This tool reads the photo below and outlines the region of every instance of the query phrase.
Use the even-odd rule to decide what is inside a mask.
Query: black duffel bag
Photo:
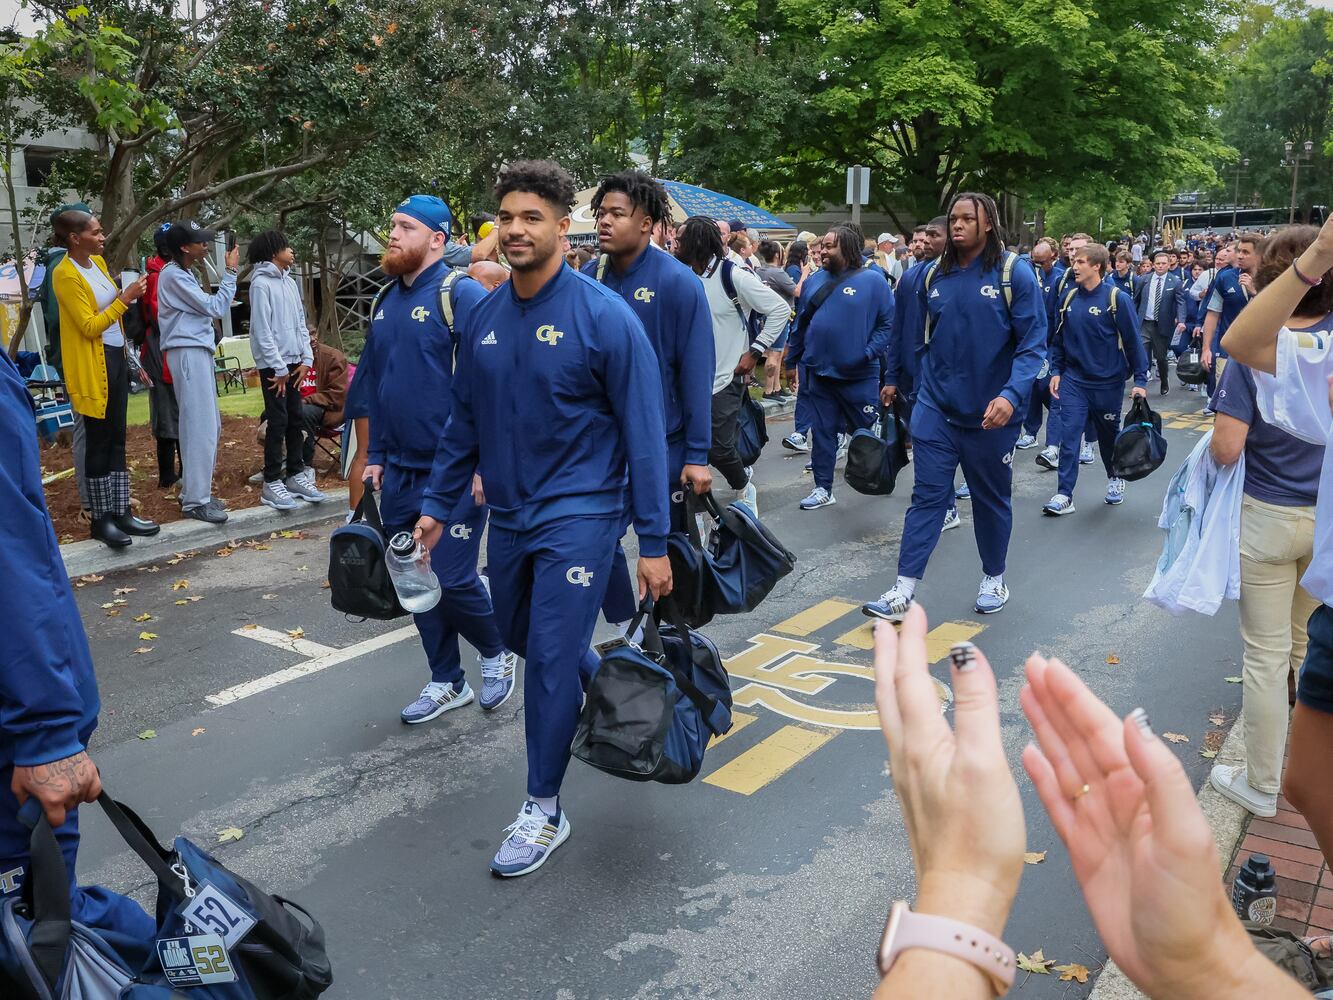
[[[1176,367],[1176,376],[1183,383],[1193,385],[1201,385],[1207,382],[1208,373],[1201,360],[1201,341],[1200,337],[1194,337],[1185,353],[1178,359]]]
[[[900,415],[900,402],[895,398],[892,408],[881,408],[877,429],[857,429],[849,442],[844,474],[845,481],[856,491],[868,495],[891,495],[895,487],[897,475],[910,461],[906,448],[907,428]]]
[[[1112,463],[1112,475],[1130,481],[1145,478],[1163,464],[1167,453],[1167,442],[1161,432],[1162,423],[1160,415],[1153,411],[1144,397],[1135,397],[1124,419],[1123,427],[1115,439]]]
[[[765,414],[762,405],[749,396],[748,387],[744,392],[738,416],[737,453],[745,466],[753,466],[758,460],[768,440]]]
[[[646,598],[626,632],[632,636],[642,624],[644,637],[642,647],[622,638],[599,645],[602,656],[598,669],[589,684],[571,748],[571,755],[608,774],[630,780],[678,784],[690,782],[699,773],[710,738],[725,734],[732,726],[730,682],[714,643],[685,624],[671,597],[663,597],[657,607],[671,624],[659,626],[650,614],[651,600]]]
[[[385,559],[386,541],[371,482],[367,478],[364,492],[351,522],[336,529],[330,536],[330,558],[328,575],[332,607],[345,614],[379,620],[392,620],[408,614],[401,605],[389,575]]]

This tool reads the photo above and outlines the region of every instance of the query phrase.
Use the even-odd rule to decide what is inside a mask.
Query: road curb
[[[795,397],[782,401],[762,399],[758,400],[764,411],[765,419],[774,419],[783,417],[794,413],[795,407]]]
[[[219,525],[188,519],[164,524],[160,533],[153,537],[137,539],[126,549],[114,550],[93,539],[59,546],[67,574],[72,579],[89,574],[102,574],[130,569],[191,549],[220,547],[231,541],[241,541],[265,535],[271,532],[306,526],[342,515],[347,507],[347,487],[325,490],[328,500],[319,504],[302,503],[297,509],[289,512],[279,512],[263,505],[230,512],[227,523]]]
[[[1220,870],[1219,877],[1224,876],[1237,845],[1242,837],[1250,815],[1245,808],[1224,797],[1206,780],[1198,795],[1198,800],[1212,830],[1219,857]],[[1148,1000],[1114,963],[1109,959],[1103,971],[1098,977],[1088,1000]],[[1215,759],[1215,763],[1244,764],[1246,751],[1243,733],[1243,710],[1235,720],[1229,733]]]

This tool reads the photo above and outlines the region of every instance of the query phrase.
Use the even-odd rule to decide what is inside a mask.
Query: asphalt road
[[[863,497],[841,485],[835,507],[811,513],[796,509],[811,485],[800,458],[777,443],[790,424],[778,421],[757,473],[763,520],[800,556],[797,568],[753,615],[718,619],[707,629],[731,664],[739,725],[709,753],[701,780],[686,786],[628,785],[573,762],[563,793],[574,834],[539,873],[505,882],[489,876],[486,865],[523,798],[522,690],[494,717],[471,706],[421,727],[404,727],[397,714],[426,680],[416,636],[401,623],[353,624],[331,610],[324,589],[328,526],[216,555],[213,551],[88,583],[77,590],[99,671],[105,711],[93,748],[109,789],[136,807],[164,840],[181,831],[263,886],[304,903],[326,928],[338,998],[849,998],[869,996],[876,982],[872,956],[890,901],[911,894],[912,866],[873,714],[868,626],[855,605],[891,584],[910,474],[891,498]],[[1034,648],[1063,657],[1119,712],[1146,705],[1157,731],[1185,734],[1177,749],[1198,785],[1209,765],[1199,754],[1218,710],[1230,721],[1240,706],[1239,647],[1233,606],[1215,617],[1172,618],[1141,600],[1162,540],[1155,524],[1167,478],[1198,439],[1200,397],[1168,396],[1169,463],[1116,508],[1103,506],[1100,466],[1085,467],[1077,515],[1053,520],[1038,513],[1055,486],[1024,451],[1016,458],[1015,529],[1007,577],[1013,598],[1003,614],[982,618],[971,611],[980,574],[967,502],[960,504],[965,526],[943,536],[919,595],[930,616],[938,659],[956,637],[974,637],[999,673],[1005,739],[1013,765],[1030,735],[1016,704],[1022,659]],[[1006,938],[1017,949],[1098,970],[1105,958],[1059,843],[1025,777],[1021,777],[1032,851],[1047,851],[1045,862],[1027,868]],[[145,895],[150,877],[93,810],[86,809],[80,878]],[[1020,974],[1017,997],[1084,997],[1093,985]],[[244,829],[241,841],[217,846],[218,830]]]

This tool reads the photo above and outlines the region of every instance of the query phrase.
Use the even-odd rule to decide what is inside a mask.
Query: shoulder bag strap
[[[808,308],[801,315],[797,329],[803,335],[811,323],[815,313],[836,289],[841,286],[852,277],[859,273],[859,269],[853,268],[846,272],[838,280],[829,282],[817,291],[810,301]]]
[[[71,930],[70,882],[64,858],[55,834],[36,800],[30,798],[19,811],[19,820],[31,829],[28,870],[23,886],[23,897],[31,902],[33,922],[30,941],[32,957],[53,995],[64,968]]]
[[[169,861],[173,855],[158,843],[154,834],[133,811],[111,798],[104,790],[97,801],[110,822],[124,841],[145,863],[154,874],[162,887],[178,899],[183,900],[187,898],[180,875],[174,871]]]
[[[926,299],[924,327],[924,343],[927,347],[931,343],[932,331],[932,322],[929,307],[929,294],[931,285],[939,266],[938,258],[929,265],[923,279],[923,289]]]

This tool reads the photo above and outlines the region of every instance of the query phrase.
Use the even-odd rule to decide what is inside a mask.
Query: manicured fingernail
[[[964,641],[953,646],[950,651],[950,657],[954,668],[960,671],[965,671],[974,668],[976,664],[976,646],[970,642]]]
[[[1145,736],[1152,736],[1153,732],[1148,715],[1143,708],[1139,707],[1133,710],[1130,714],[1131,719]]]

